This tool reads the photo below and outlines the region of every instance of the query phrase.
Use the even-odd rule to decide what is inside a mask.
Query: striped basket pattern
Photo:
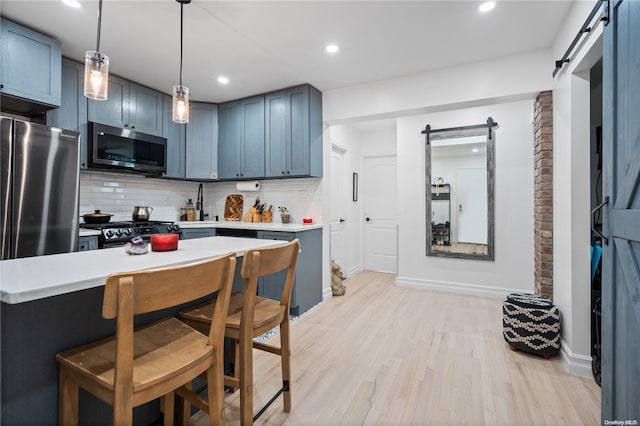
[[[535,354],[548,358],[556,354],[560,348],[560,311],[550,300],[533,294],[525,293],[511,293],[505,299],[503,305],[503,335],[506,342],[514,349]]]

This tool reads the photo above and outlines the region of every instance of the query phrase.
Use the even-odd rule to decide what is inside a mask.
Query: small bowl
[[[178,246],[179,234],[166,233],[164,234],[153,234],[150,236],[151,246],[151,251],[168,251],[177,250]]]
[[[312,218],[308,217],[304,217],[306,218],[303,218],[303,224],[311,224],[313,222]]]

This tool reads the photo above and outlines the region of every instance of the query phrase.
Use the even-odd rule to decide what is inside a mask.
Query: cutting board
[[[224,219],[230,221],[238,221],[241,219],[243,208],[243,196],[239,194],[232,194],[227,196],[225,204],[224,215]]]

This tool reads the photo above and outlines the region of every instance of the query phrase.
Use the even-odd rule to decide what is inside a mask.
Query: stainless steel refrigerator
[[[0,161],[1,205],[0,252],[2,260],[77,251],[79,227],[79,133],[45,126],[38,124],[0,116]]]

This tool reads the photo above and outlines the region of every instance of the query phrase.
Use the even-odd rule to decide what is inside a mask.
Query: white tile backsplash
[[[292,222],[302,222],[302,218],[306,216],[312,217],[316,223],[322,223],[322,207],[321,178],[297,178],[299,179],[262,180],[258,191],[237,191],[235,182],[229,182],[209,184],[206,191],[205,204],[211,211],[210,217],[214,218],[217,214],[222,221],[226,197],[231,194],[241,194],[244,199],[244,213],[255,203],[256,197],[260,197],[260,204],[273,205],[273,222],[281,222],[277,206],[286,206],[290,213]]]
[[[195,204],[199,182],[176,181],[165,179],[146,178],[142,176],[104,172],[92,172],[82,171],[80,175],[80,214],[90,213],[97,209],[114,215],[111,221],[131,220],[131,214],[135,206],[150,206],[154,209],[150,217],[154,220],[177,221],[181,208],[185,206],[188,198],[192,198]],[[235,182],[204,182],[204,210],[212,221],[217,214],[222,221],[227,194],[242,194],[244,198],[244,213],[254,204],[256,197],[260,197],[262,203],[273,206],[273,222],[280,222],[280,217],[276,207],[284,205],[289,209],[293,222],[301,222],[303,217],[310,216],[316,222],[321,223],[322,201],[320,178],[301,178],[281,180],[263,180],[259,191],[251,192],[237,191]]]

